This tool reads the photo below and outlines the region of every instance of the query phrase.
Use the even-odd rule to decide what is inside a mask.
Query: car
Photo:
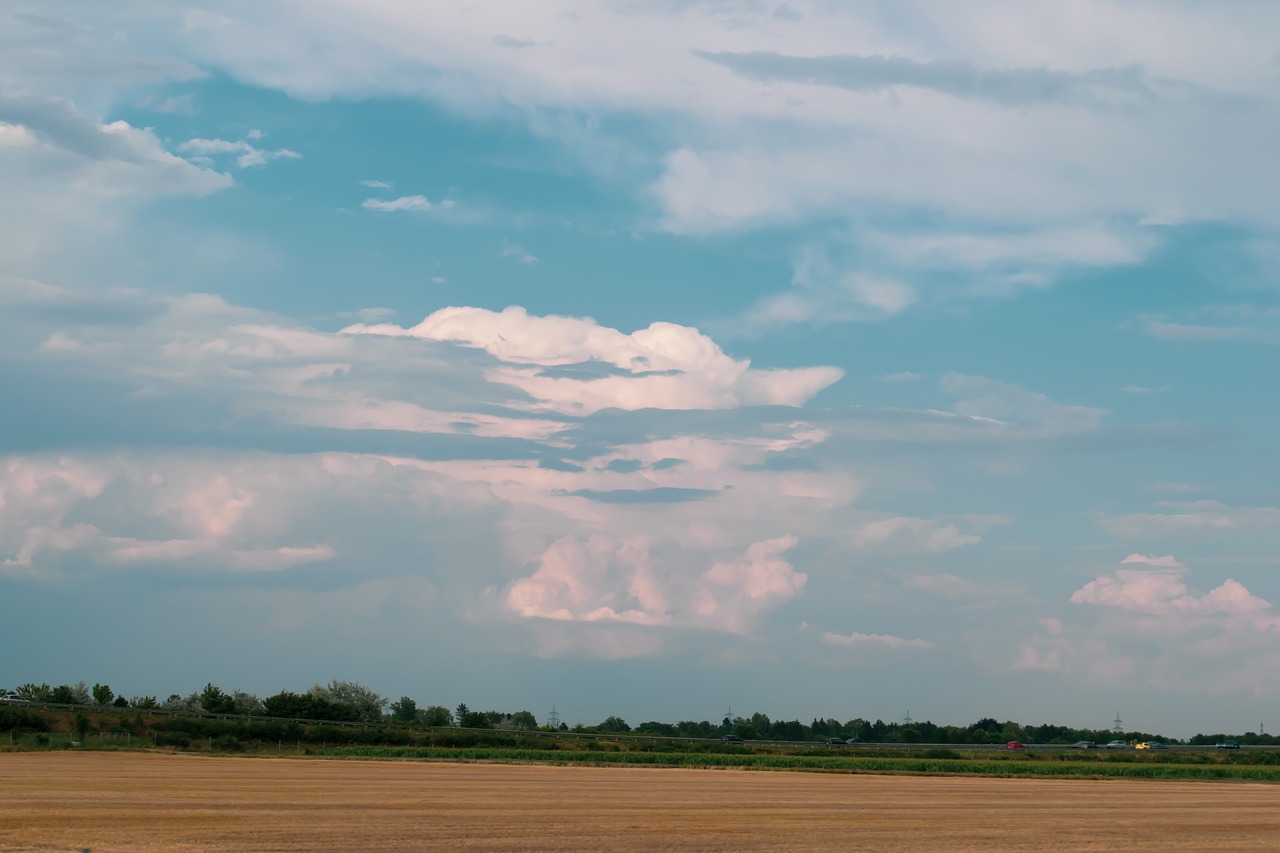
[[[1123,749],[1127,748],[1127,743],[1122,740],[1112,740],[1106,744],[1106,749]]]
[[[1079,749],[1088,749],[1095,748],[1095,743],[1091,741],[1081,740],[1072,744],[1072,748]]]
[[[1166,748],[1166,745],[1157,741],[1149,741],[1145,742],[1140,742],[1133,747],[1138,750],[1161,750]]]
[[[28,705],[31,703],[17,694],[7,694],[0,697],[0,704],[23,705]]]
[[[1240,749],[1240,744],[1234,740],[1224,740],[1216,743],[1216,748],[1220,750],[1227,749]]]
[[[825,744],[828,746],[842,746],[846,744],[846,742],[843,738],[835,737],[830,737],[825,740]]]
[[[721,741],[724,743],[736,743],[740,744],[745,742],[742,737],[735,735],[726,735],[721,737]]]
[[[1007,743],[1006,742],[1005,749],[1018,750],[1027,749],[1026,745],[1020,742],[1016,741],[1011,741]]]

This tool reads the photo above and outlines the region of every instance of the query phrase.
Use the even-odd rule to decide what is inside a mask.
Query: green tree
[[[522,710],[511,714],[509,718],[511,726],[516,729],[527,730],[537,729],[537,724],[536,719],[532,713],[526,710]]]
[[[71,689],[75,704],[87,705],[91,703],[92,697],[89,689],[85,682],[81,680],[71,687]]]
[[[134,708],[143,709],[155,709],[161,707],[156,696],[136,696],[129,700],[129,705]]]
[[[235,702],[233,698],[211,683],[207,683],[198,698],[199,707],[207,713],[214,714],[236,714]]]
[[[469,707],[464,703],[459,703],[454,712],[454,719],[458,726],[465,726],[463,720],[467,718],[471,713]]]
[[[128,708],[130,704],[128,699],[121,695],[117,695],[114,699],[112,703],[111,703],[113,707],[122,708]]]
[[[416,701],[409,697],[404,696],[390,705],[389,708],[393,720],[403,723],[412,723],[416,721],[418,717],[418,710]]]
[[[22,698],[30,702],[35,702],[39,703],[52,701],[51,696],[52,690],[48,684],[43,683],[39,685],[32,683],[27,683],[17,687],[15,692]]]
[[[50,691],[48,701],[57,704],[76,704],[76,697],[71,686],[64,684],[56,687]]]
[[[92,688],[92,695],[94,704],[102,706],[111,705],[114,700],[114,693],[108,685],[95,683]]]
[[[609,717],[597,727],[599,731],[609,733],[626,733],[631,731],[630,725],[621,717],[615,715]]]
[[[454,721],[452,713],[444,706],[432,705],[418,712],[421,724],[425,726],[443,727],[452,725]]]

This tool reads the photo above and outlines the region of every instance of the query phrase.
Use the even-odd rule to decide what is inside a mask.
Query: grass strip
[[[941,774],[1010,777],[1096,777],[1138,779],[1228,780],[1280,782],[1280,766],[1179,764],[1166,762],[1047,762],[956,759],[788,756],[780,755],[570,751],[550,753],[543,750],[458,748],[373,747],[355,746],[315,750],[311,753],[335,757],[390,759],[426,759],[463,761],[528,762],[557,765],[579,764],[815,771],[857,773]]]

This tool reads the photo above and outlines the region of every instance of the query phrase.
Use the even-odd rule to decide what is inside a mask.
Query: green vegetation
[[[392,760],[423,759],[457,761],[533,762],[556,764],[619,765],[813,771],[847,773],[945,774],[994,776],[1089,777],[1153,779],[1212,780],[1226,779],[1280,782],[1280,767],[1220,763],[1142,762],[1106,760],[1072,761],[1046,761],[964,757],[955,758],[786,755],[782,754],[572,750],[546,750],[502,748],[431,748],[333,747],[312,753],[334,757]]]

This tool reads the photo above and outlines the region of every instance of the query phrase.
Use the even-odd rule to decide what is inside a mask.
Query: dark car
[[[1216,743],[1216,748],[1220,750],[1227,749],[1240,749],[1240,744],[1234,740],[1224,740]]]
[[[1078,741],[1072,744],[1072,748],[1079,749],[1090,749],[1095,748],[1095,742],[1083,740],[1082,741]]]
[[[828,746],[842,746],[846,744],[846,742],[843,738],[837,737],[829,737],[823,742]]]
[[[721,741],[725,743],[744,743],[744,739],[742,737],[735,735],[726,735],[721,737]]]

